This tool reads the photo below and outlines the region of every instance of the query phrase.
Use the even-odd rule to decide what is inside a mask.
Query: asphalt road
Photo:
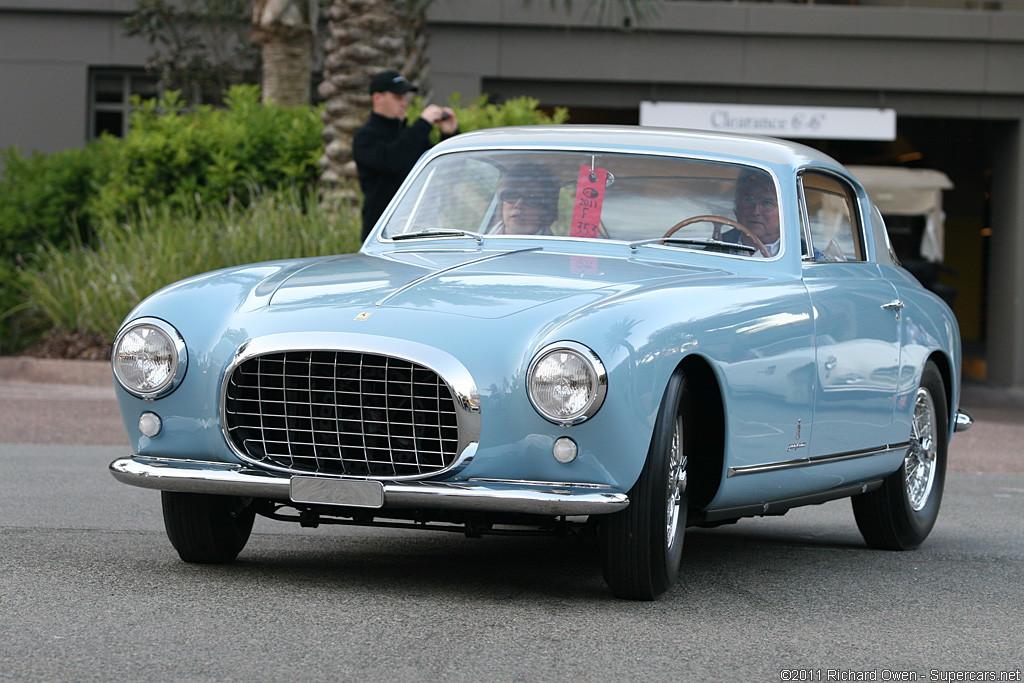
[[[61,386],[50,376],[11,374],[0,363],[0,680],[347,681],[547,681],[711,681],[860,680],[872,673],[876,680],[986,680],[1020,680],[1024,649],[1024,407],[1019,395],[979,390],[964,398],[978,423],[951,444],[951,469],[939,521],[927,542],[917,551],[898,553],[867,550],[858,534],[847,500],[795,510],[783,517],[747,520],[724,528],[688,531],[682,582],[654,604],[614,601],[604,586],[595,549],[580,541],[530,538],[467,539],[455,534],[328,527],[312,530],[260,518],[239,562],[227,567],[192,566],[179,562],[163,533],[158,493],[120,485],[106,471],[107,464],[127,451],[125,439],[103,371]],[[57,377],[75,374],[59,365]]]

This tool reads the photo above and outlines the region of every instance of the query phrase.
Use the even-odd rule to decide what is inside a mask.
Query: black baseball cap
[[[387,91],[400,95],[410,92],[417,92],[418,88],[412,85],[400,74],[397,71],[389,70],[378,74],[371,79],[369,90],[370,94]]]

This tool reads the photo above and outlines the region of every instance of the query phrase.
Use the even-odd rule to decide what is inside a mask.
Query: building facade
[[[134,0],[0,0],[0,149],[17,145],[22,152],[38,151],[46,153],[79,146],[105,130],[121,135],[126,125],[130,94],[151,95],[155,92],[155,79],[145,73],[144,66],[153,50],[143,38],[125,36],[123,21],[135,5]]]

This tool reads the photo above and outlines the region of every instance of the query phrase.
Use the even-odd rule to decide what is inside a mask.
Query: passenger
[[[558,204],[560,184],[556,176],[544,165],[525,163],[514,167],[501,179],[498,187],[497,194],[501,209],[501,219],[490,232],[494,234],[517,235],[552,235],[551,227],[558,215]]]

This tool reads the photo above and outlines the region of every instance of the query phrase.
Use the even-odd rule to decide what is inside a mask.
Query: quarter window
[[[817,260],[838,261],[864,261],[864,253],[857,211],[856,195],[847,184],[832,176],[813,172],[806,172],[801,177],[804,212],[810,243],[807,256],[813,255]]]

